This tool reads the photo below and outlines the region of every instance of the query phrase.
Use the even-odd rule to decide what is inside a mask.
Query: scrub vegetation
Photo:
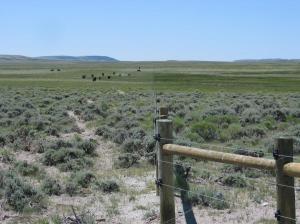
[[[287,135],[295,138],[294,149],[296,162],[300,151],[300,64],[295,62],[275,63],[208,63],[203,62],[127,63],[76,63],[72,64],[34,63],[0,63],[0,205],[0,222],[14,223],[63,223],[66,213],[71,218],[81,219],[81,223],[113,223],[121,220],[125,223],[142,223],[152,221],[157,222],[158,212],[158,199],[155,195],[155,142],[153,138],[153,123],[156,100],[160,99],[156,106],[166,106],[169,110],[169,118],[173,120],[174,132],[174,140],[176,144],[206,148],[257,157],[272,158],[275,137]],[[175,163],[183,168],[184,180],[188,185],[190,192],[185,199],[191,202],[196,211],[226,211],[234,213],[240,206],[253,207],[267,204],[268,210],[273,211],[275,203],[275,186],[270,186],[268,182],[274,182],[274,174],[258,170],[197,160],[189,158],[175,157]],[[176,183],[178,188],[184,187],[182,181]],[[53,67],[61,69],[51,71]],[[260,219],[266,218],[263,213]],[[217,213],[210,217],[218,217]],[[177,201],[177,207],[182,206]],[[141,71],[136,70],[140,65]],[[179,189],[176,193],[182,193]]]

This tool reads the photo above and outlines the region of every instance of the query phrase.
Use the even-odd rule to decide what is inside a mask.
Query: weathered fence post
[[[158,160],[159,177],[157,180],[157,185],[160,186],[160,222],[162,223],[175,224],[175,204],[174,200],[173,177],[173,155],[163,153],[163,145],[165,144],[172,143],[172,121],[167,119],[158,119],[157,122],[157,127],[158,131],[157,140],[159,141]]]
[[[274,156],[276,160],[276,172],[277,194],[277,210],[275,216],[280,224],[296,224],[295,200],[294,177],[290,177],[284,174],[283,173],[283,169],[284,165],[288,163],[293,162],[293,139],[289,138],[282,138],[284,137],[276,139],[276,147],[274,151]]]
[[[166,107],[160,107],[159,110],[159,119],[167,119],[168,117],[168,108]],[[159,151],[157,151],[156,158],[156,178],[157,180],[159,178],[158,171],[159,173],[158,168],[158,163]],[[159,187],[157,184],[156,189],[156,195],[159,196]],[[158,144],[158,142],[155,143]],[[157,130],[156,131],[157,133]]]
[[[168,117],[168,108],[166,107],[160,107],[159,111],[160,119],[167,119]]]

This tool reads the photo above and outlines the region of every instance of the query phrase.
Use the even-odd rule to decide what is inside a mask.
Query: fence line
[[[286,187],[289,188],[293,188],[298,191],[300,190],[300,187],[297,187],[289,185],[279,184],[275,182],[272,182],[264,180],[258,180],[258,178],[253,178],[245,176],[244,177],[249,179],[254,182],[259,182],[268,184],[276,186]],[[172,167],[178,166],[182,166],[180,167],[187,168],[191,166],[186,166],[181,164],[175,163],[176,164],[166,161],[160,160],[158,161],[164,163],[174,166]],[[210,172],[211,170],[205,168],[201,168],[201,170],[209,171]],[[252,169],[256,169],[260,171],[262,171],[256,168],[250,168]]]
[[[161,223],[170,220],[175,224],[174,203],[174,199],[173,190],[175,189],[190,192],[191,191],[174,187],[173,184],[173,167],[167,166],[164,163],[173,163],[173,155],[189,156],[201,159],[224,163],[234,164],[242,166],[251,167],[276,171],[277,207],[276,217],[279,223],[295,223],[296,219],[295,208],[295,189],[299,189],[294,187],[294,177],[300,177],[300,164],[293,163],[293,140],[289,138],[280,138],[276,140],[277,149],[273,151],[274,160],[235,154],[189,147],[185,147],[177,145],[171,144],[174,139],[172,136],[172,120],[157,120],[157,127],[156,139],[159,144],[159,149],[158,156],[159,178],[157,181],[158,186],[160,186],[160,197],[161,201],[160,206]],[[201,195],[204,197],[208,195]]]
[[[214,200],[222,202],[233,205],[234,206],[239,205],[237,206],[243,207],[243,205],[239,203],[233,202],[229,202],[228,200],[224,200],[219,198],[214,197],[203,194],[200,194],[199,192],[188,190],[182,188],[171,186],[172,185],[161,184],[161,186],[164,186],[168,188],[172,188],[173,190],[177,190],[191,193],[197,195]],[[295,218],[293,218],[277,214],[276,216],[279,217],[286,219],[291,220],[296,222],[298,220]],[[165,222],[162,223],[168,223],[173,220],[175,220],[175,218],[173,218]],[[187,211],[192,213],[193,209],[191,209]],[[187,212],[183,213],[186,214]]]

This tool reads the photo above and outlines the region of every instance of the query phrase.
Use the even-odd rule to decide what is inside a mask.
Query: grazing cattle
[[[102,72],[102,76],[105,76],[104,72],[103,74]]]
[[[111,76],[106,77],[109,79],[111,79]]]
[[[86,75],[82,75],[82,79],[85,79],[86,77]]]
[[[93,77],[93,82],[94,82],[98,79],[96,77]]]
[[[99,75],[98,79],[101,80],[101,77]]]

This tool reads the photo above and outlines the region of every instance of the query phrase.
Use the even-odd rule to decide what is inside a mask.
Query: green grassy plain
[[[225,62],[181,62],[172,61],[168,62],[127,62],[105,63],[66,63],[60,62],[0,63],[0,87],[36,87],[73,89],[90,89],[94,90],[105,89],[138,90],[179,91],[201,91],[208,92],[212,91],[237,92],[295,92],[300,91],[300,63],[296,62],[259,63]],[[105,77],[95,82],[91,81],[90,75],[101,76],[102,72],[105,72]],[[53,68],[58,68],[62,71],[49,71]],[[138,66],[141,66],[142,72],[137,72]],[[106,78],[107,74],[113,77],[109,80]],[[86,80],[82,79],[82,75],[87,75]],[[121,78],[118,74],[122,74]]]

